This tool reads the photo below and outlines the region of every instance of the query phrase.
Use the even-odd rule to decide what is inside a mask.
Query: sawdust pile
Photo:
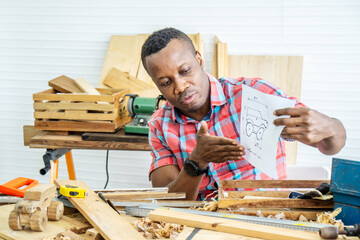
[[[138,220],[132,223],[132,224],[135,228],[138,231],[142,233],[145,238],[149,239],[153,239],[176,238],[184,228],[184,225],[166,223],[157,221],[150,220],[149,218],[142,218]]]

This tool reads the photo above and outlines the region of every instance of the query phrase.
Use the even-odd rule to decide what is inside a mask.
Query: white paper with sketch
[[[276,126],[272,123],[277,117],[273,115],[274,110],[283,108],[294,107],[296,101],[277,96],[266,94],[243,84],[242,91],[241,129],[240,138],[241,136],[241,143],[245,148],[245,159],[251,164],[269,176],[278,180],[278,176],[276,166],[276,158],[278,139],[284,126]]]

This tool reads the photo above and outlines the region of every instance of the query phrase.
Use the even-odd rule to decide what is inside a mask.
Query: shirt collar
[[[206,73],[208,77],[210,84],[210,100],[211,108],[209,114],[206,115],[203,119],[203,120],[207,120],[211,117],[214,107],[223,105],[227,102],[222,86],[218,80],[210,74]],[[185,124],[189,122],[193,122],[194,123],[199,122],[195,120],[182,114],[181,113],[181,112],[172,105],[169,102],[169,108],[171,105],[171,109],[172,113],[171,114],[173,119],[177,121],[178,123]]]

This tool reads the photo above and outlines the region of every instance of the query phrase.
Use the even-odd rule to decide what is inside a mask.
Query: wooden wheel
[[[17,211],[13,210],[9,215],[9,227],[13,230],[17,230],[15,231],[22,230],[22,227],[20,223],[20,217]]]
[[[63,215],[64,211],[64,206],[62,202],[58,201],[51,201],[51,203],[47,210],[48,219],[50,220],[57,221],[61,219]]]
[[[32,231],[43,231],[46,229],[47,221],[47,217],[46,212],[42,211],[36,211],[31,215],[30,220],[30,227]]]

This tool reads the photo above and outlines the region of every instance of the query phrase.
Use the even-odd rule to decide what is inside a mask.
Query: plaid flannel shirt
[[[189,156],[196,145],[197,130],[201,127],[200,122],[181,114],[176,108],[166,101],[164,105],[154,113],[149,121],[149,143],[151,147],[152,162],[149,173],[160,167],[167,165],[177,165],[181,170],[185,159]],[[202,120],[205,120],[208,126],[208,131],[210,135],[226,137],[237,140],[240,144],[241,105],[242,85],[246,85],[265,93],[291,99],[296,99],[286,95],[283,91],[266,81],[258,78],[239,78],[235,79],[231,78],[222,78],[218,80],[209,74],[208,76],[210,83],[210,92],[211,108],[209,112]],[[208,175],[203,177],[200,187],[198,199],[202,199],[213,191],[217,190],[219,180],[224,179],[272,179],[245,160],[229,161],[222,163],[210,163]],[[275,160],[279,179],[286,179],[286,174],[285,148],[283,139],[279,138],[276,158]],[[295,107],[304,107],[303,104],[297,101]]]

